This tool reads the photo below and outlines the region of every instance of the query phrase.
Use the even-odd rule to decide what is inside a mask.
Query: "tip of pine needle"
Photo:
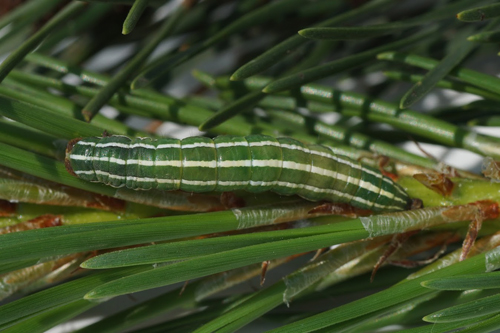
[[[82,113],[83,117],[86,122],[90,122],[91,121],[93,117],[93,113],[91,111],[83,109],[81,113]]]
[[[430,281],[423,281],[419,284],[423,287],[427,287],[426,288],[428,287],[428,282]]]
[[[230,78],[230,81],[239,81],[242,79],[235,73],[234,73],[230,76],[229,80]]]
[[[131,82],[130,89],[134,90],[146,87],[149,83],[149,80],[143,77],[139,77],[135,79]]]
[[[301,29],[303,30],[299,30],[298,33],[300,35],[303,37],[306,37],[307,38],[308,33],[307,29]]]
[[[99,298],[95,292],[91,291],[86,294],[85,294],[83,298],[87,300],[94,300]]]

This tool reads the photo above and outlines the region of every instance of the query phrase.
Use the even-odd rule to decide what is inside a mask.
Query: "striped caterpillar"
[[[255,193],[266,191],[272,191],[282,195],[298,195],[310,201],[324,201],[346,203],[362,209],[370,209],[376,211],[389,211],[409,209],[412,201],[401,187],[375,169],[367,167],[356,161],[334,154],[329,148],[319,145],[307,145],[290,138],[277,138],[261,135],[250,135],[245,137],[219,136],[213,139],[202,137],[190,137],[182,140],[167,138],[156,139],[146,138],[131,139],[124,136],[94,137],[71,140],[66,151],[66,166],[69,172],[86,181],[103,183],[115,187],[126,187],[130,189],[141,190],[157,189],[169,191],[180,190],[191,192],[227,191],[244,190]]]

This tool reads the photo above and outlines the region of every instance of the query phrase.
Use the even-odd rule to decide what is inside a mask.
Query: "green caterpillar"
[[[250,135],[245,137],[221,136],[212,139],[204,137],[191,137],[180,140],[167,138],[158,139],[144,138],[131,139],[124,136],[94,137],[72,140],[68,145],[66,156],[66,166],[69,172],[86,181],[103,183],[115,187],[124,187],[137,190],[157,189],[162,190],[181,190],[191,192],[197,192],[245,190],[256,193],[266,191],[271,191],[284,195],[298,195],[308,200],[347,203],[359,208],[377,211],[388,211],[409,209],[412,201],[402,188],[376,170],[365,166],[356,161],[334,154],[329,148],[319,145],[307,145],[290,138],[277,138],[261,135]]]

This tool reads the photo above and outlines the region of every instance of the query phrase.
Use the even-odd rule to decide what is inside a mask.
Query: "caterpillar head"
[[[416,199],[411,199],[409,202],[407,210],[413,210],[423,208],[423,201],[421,199],[415,198]]]

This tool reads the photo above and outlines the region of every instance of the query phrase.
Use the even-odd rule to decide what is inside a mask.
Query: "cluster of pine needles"
[[[0,330],[7,332],[43,332],[72,320],[76,332],[232,332],[236,331],[309,332],[373,332],[381,329],[408,332],[490,332],[500,328],[500,244],[500,182],[500,139],[477,133],[472,126],[498,126],[500,122],[500,82],[496,57],[500,40],[500,5],[494,1],[462,0],[273,0],[88,0],[1,0],[0,9],[0,183]],[[69,139],[108,134],[136,137],[173,136],[178,129],[209,136],[262,134],[329,146],[333,151],[376,168],[395,179],[412,198],[422,199],[425,209],[378,214],[272,194],[135,191],[82,181],[66,172],[63,153]],[[482,173],[446,165],[428,154],[408,152],[400,144],[410,141],[410,145],[430,144],[466,150],[484,158]],[[472,96],[475,101],[425,108],[429,92]],[[81,326],[79,321],[93,313],[93,323]],[[114,311],[108,307],[130,300],[127,306]],[[480,71],[471,68],[481,62]]]

